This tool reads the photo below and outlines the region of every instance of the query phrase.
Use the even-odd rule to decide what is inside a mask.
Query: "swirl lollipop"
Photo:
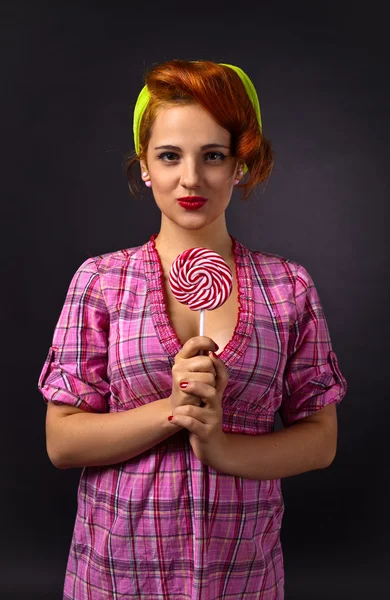
[[[204,310],[213,310],[221,306],[231,294],[233,279],[230,268],[223,258],[215,252],[206,248],[192,248],[185,251],[178,256],[172,264],[169,275],[169,281],[172,293],[178,301],[189,306],[190,310],[200,310],[200,335],[204,335]]]

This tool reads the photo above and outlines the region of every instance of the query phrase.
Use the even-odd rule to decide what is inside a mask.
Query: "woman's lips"
[[[178,204],[187,210],[197,210],[204,206],[204,205],[207,201],[207,199],[203,197],[197,197],[193,196],[195,197],[190,197],[182,198],[178,199]]]

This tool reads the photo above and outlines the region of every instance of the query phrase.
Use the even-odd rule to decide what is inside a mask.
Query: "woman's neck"
[[[171,222],[166,222],[162,221],[160,231],[155,241],[155,245],[161,259],[170,264],[175,260],[178,255],[189,248],[200,247],[208,248],[218,253],[228,262],[233,259],[233,242],[227,230],[225,219],[222,223],[213,223],[208,227],[197,230],[184,229]]]

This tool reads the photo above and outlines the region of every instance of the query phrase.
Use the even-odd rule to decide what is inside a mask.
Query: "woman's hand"
[[[218,347],[212,339],[204,336],[198,336],[189,339],[184,345],[180,352],[175,357],[175,362],[172,369],[172,392],[170,397],[172,414],[177,407],[185,405],[195,405],[199,406],[203,399],[198,395],[189,393],[186,388],[194,382],[198,382],[214,388],[216,384],[215,377],[216,373],[213,362],[207,354],[211,351],[215,351]],[[207,355],[199,355],[199,351],[205,351]]]
[[[212,466],[219,463],[226,443],[226,435],[222,429],[222,397],[228,381],[228,374],[223,361],[210,351],[209,358],[216,372],[215,385],[201,380],[197,377],[190,380],[184,391],[191,399],[197,397],[205,402],[205,406],[201,407],[194,403],[184,402],[176,407],[173,411],[173,418],[170,423],[186,428],[190,432],[189,439],[193,450],[198,459],[203,463]]]

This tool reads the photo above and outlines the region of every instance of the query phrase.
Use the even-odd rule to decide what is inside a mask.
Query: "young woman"
[[[73,276],[38,385],[47,404],[47,448],[50,459],[57,468],[82,468],[78,494],[78,508],[66,572],[63,598],[67,600],[137,599],[172,600],[283,600],[284,576],[280,531],[284,509],[280,479],[330,465],[335,457],[337,440],[336,406],[346,394],[346,382],[339,369],[316,288],[306,269],[292,260],[261,251],[250,250],[229,234],[224,217],[234,188],[247,172],[247,180],[243,187],[245,197],[269,176],[274,159],[270,144],[263,135],[259,104],[253,83],[239,67],[211,62],[174,60],[155,66],[148,74],[134,111],[135,155],[127,162],[131,188],[133,166],[139,164],[142,179],[150,189],[161,212],[161,228],[145,244],[86,259]],[[205,247],[220,253],[233,272],[233,292],[224,305],[206,314],[206,336],[199,336],[199,314],[174,299],[168,281],[170,265],[181,252],[191,247]],[[275,412],[279,411],[285,429],[273,432]]]

